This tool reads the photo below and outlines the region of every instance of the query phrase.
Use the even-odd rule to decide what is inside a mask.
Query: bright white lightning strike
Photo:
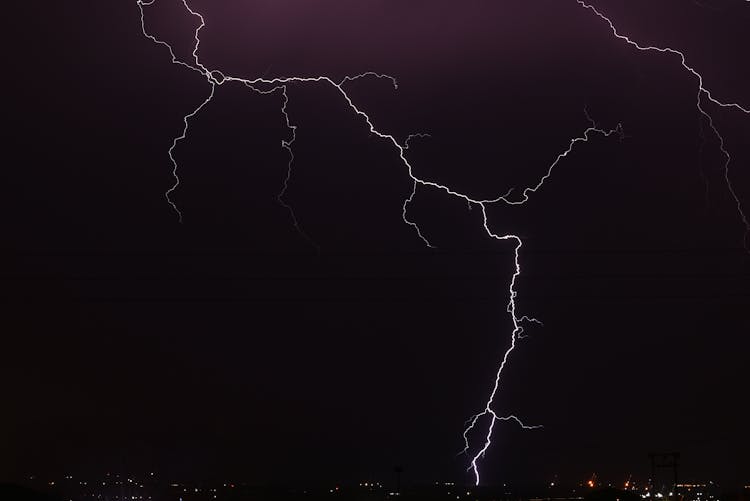
[[[283,185],[277,197],[280,204],[287,209],[297,231],[312,243],[309,237],[304,233],[292,208],[284,199],[292,173],[292,165],[294,160],[293,147],[298,126],[291,123],[287,111],[289,100],[286,87],[293,84],[322,83],[332,86],[339,93],[353,112],[365,121],[370,133],[391,144],[396,151],[412,182],[411,194],[404,201],[402,209],[403,222],[414,228],[417,235],[428,247],[433,247],[415,222],[408,218],[408,207],[415,197],[418,186],[436,189],[466,202],[470,208],[476,206],[481,210],[484,232],[497,241],[514,241],[514,271],[508,287],[509,299],[507,309],[513,324],[510,345],[504,353],[496,373],[493,386],[482,411],[470,418],[463,433],[465,444],[464,452],[468,454],[470,449],[470,434],[487,420],[482,447],[473,455],[468,469],[473,472],[476,484],[480,482],[479,462],[491,445],[495,424],[499,421],[513,421],[525,429],[535,429],[541,426],[527,426],[515,415],[502,416],[494,410],[503,372],[518,341],[523,338],[523,323],[542,323],[535,319],[517,314],[516,285],[521,272],[520,253],[523,242],[519,236],[512,234],[499,234],[490,229],[486,208],[493,204],[520,205],[526,203],[532,194],[540,190],[557,165],[572,152],[577,143],[587,143],[593,134],[604,136],[618,135],[622,138],[622,129],[620,125],[612,129],[602,129],[586,114],[591,125],[581,135],[570,140],[568,147],[555,158],[537,184],[523,189],[518,197],[510,198],[514,190],[490,199],[475,198],[433,181],[418,177],[405,155],[412,140],[426,138],[428,134],[412,134],[401,143],[392,135],[379,131],[373,123],[369,115],[356,106],[344,88],[346,83],[366,77],[389,79],[397,89],[397,82],[394,77],[373,72],[366,72],[336,81],[327,76],[299,76],[251,79],[228,76],[217,70],[210,70],[199,61],[200,32],[205,25],[203,16],[191,9],[186,0],[182,0],[185,9],[201,21],[194,33],[193,63],[179,60],[169,44],[148,33],[145,26],[145,7],[152,5],[157,0],[135,0],[140,10],[142,32],[149,40],[168,49],[173,63],[185,67],[202,75],[210,86],[210,94],[197,108],[183,118],[184,126],[181,135],[175,138],[168,152],[173,168],[174,183],[164,195],[182,222],[182,215],[170,196],[179,187],[178,165],[173,153],[180,141],[186,139],[190,121],[212,100],[218,87],[230,82],[239,83],[260,94],[280,93],[282,98],[280,111],[290,132],[290,138],[281,140],[281,147],[289,153],[289,159]],[[580,5],[592,11],[609,24],[615,36],[626,41],[640,50],[652,50],[680,55],[683,67],[699,79],[698,109],[707,119],[712,129],[719,139],[722,153],[726,156],[725,177],[747,230],[750,226],[729,180],[729,165],[731,158],[725,148],[723,138],[714,126],[712,118],[701,106],[701,98],[704,94],[710,101],[722,107],[734,108],[750,114],[747,109],[737,104],[718,102],[703,86],[701,76],[685,63],[685,56],[679,51],[654,47],[643,47],[618,33],[609,19],[594,8],[581,0],[576,0]]]

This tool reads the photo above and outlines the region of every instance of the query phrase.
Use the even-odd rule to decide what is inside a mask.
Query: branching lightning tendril
[[[737,211],[745,229],[743,237],[743,244],[746,250],[750,251],[748,247],[748,234],[750,234],[750,221],[743,210],[741,202],[730,179],[730,166],[732,158],[725,145],[725,140],[723,136],[715,125],[713,116],[703,107],[703,97],[716,106],[735,110],[750,115],[750,108],[734,102],[725,102],[714,98],[712,94],[704,85],[703,76],[693,67],[688,64],[685,54],[681,51],[668,47],[661,47],[650,45],[643,45],[620,33],[610,19],[598,9],[583,0],[576,0],[580,6],[589,10],[606,23],[614,36],[641,51],[665,53],[678,56],[683,69],[695,77],[698,81],[696,101],[696,106],[700,115],[705,118],[714,134],[719,142],[719,149],[726,160],[723,162],[724,178],[729,192],[736,206]]]
[[[190,120],[197,116],[215,95],[217,88],[227,83],[238,83],[259,94],[281,94],[280,110],[290,135],[288,139],[281,139],[281,146],[289,155],[284,180],[276,199],[288,212],[292,222],[299,234],[315,245],[308,235],[304,232],[292,207],[285,199],[291,178],[294,159],[293,145],[297,137],[297,125],[291,123],[288,113],[289,96],[287,92],[288,86],[313,83],[322,83],[330,86],[338,92],[355,115],[363,119],[371,134],[389,143],[398,155],[410,178],[412,185],[411,194],[403,201],[402,212],[403,222],[413,228],[417,236],[429,247],[433,246],[417,224],[408,217],[409,206],[416,196],[418,187],[434,189],[466,202],[469,208],[477,207],[481,212],[483,229],[489,237],[498,241],[512,241],[514,246],[514,266],[508,289],[507,309],[513,325],[509,347],[505,351],[496,372],[492,388],[482,410],[467,420],[463,435],[464,453],[472,455],[468,468],[473,474],[476,484],[480,483],[479,461],[491,447],[495,423],[513,421],[524,429],[537,429],[539,425],[530,426],[514,415],[502,415],[495,410],[496,398],[501,386],[502,376],[511,355],[524,335],[524,323],[542,323],[531,317],[519,314],[517,308],[517,283],[521,273],[520,252],[523,245],[522,239],[514,234],[500,234],[491,229],[486,209],[493,204],[522,205],[541,189],[556,168],[579,144],[588,142],[595,134],[604,137],[615,135],[623,137],[623,130],[620,124],[611,129],[600,128],[586,112],[590,124],[581,135],[571,139],[567,148],[555,157],[543,175],[535,185],[522,189],[518,196],[512,196],[514,189],[493,198],[478,198],[457,191],[446,185],[417,176],[406,155],[412,140],[429,138],[429,134],[411,134],[401,143],[391,134],[385,133],[376,128],[370,116],[356,105],[345,89],[347,83],[367,77],[390,80],[395,90],[399,85],[394,77],[369,71],[336,81],[328,76],[304,76],[244,78],[225,75],[220,70],[210,70],[199,60],[200,33],[206,24],[203,16],[190,8],[187,0],[181,0],[186,10],[200,21],[194,33],[193,62],[179,60],[171,45],[148,33],[145,22],[145,8],[154,4],[157,0],[136,0],[140,12],[141,26],[144,36],[153,42],[168,49],[173,63],[202,75],[210,86],[209,96],[183,118],[184,126],[181,134],[174,139],[168,152],[173,168],[174,183],[165,193],[166,199],[182,222],[182,214],[171,197],[180,184],[178,164],[173,154],[179,142],[187,138]],[[611,20],[594,7],[581,0],[576,0],[579,5],[591,11],[609,26],[614,36],[643,51],[654,51],[679,55],[683,68],[698,79],[697,108],[719,140],[719,147],[726,160],[724,164],[725,179],[747,231],[750,227],[729,177],[730,154],[725,147],[723,138],[714,124],[713,118],[703,107],[703,98],[720,107],[733,109],[750,114],[750,110],[736,103],[725,103],[715,99],[704,86],[702,76],[687,63],[683,53],[674,49],[640,45],[618,32]],[[471,454],[471,434],[481,427],[484,438],[478,451]]]

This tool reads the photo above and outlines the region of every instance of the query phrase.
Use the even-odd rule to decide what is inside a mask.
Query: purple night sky
[[[419,186],[408,215],[438,248],[427,249],[401,215],[412,184],[392,145],[372,135],[330,84],[289,84],[287,112],[297,131],[287,200],[320,253],[296,232],[286,209],[277,202],[289,156],[279,144],[288,139],[279,92],[261,96],[237,84],[222,85],[175,150],[181,181],[172,198],[185,216],[181,225],[163,195],[174,183],[167,151],[190,113],[211,91],[205,77],[170,63],[168,51],[143,37],[136,0],[81,1],[43,6],[25,1],[7,6],[7,121],[11,130],[5,164],[0,305],[7,360],[0,366],[1,389],[8,402],[0,416],[0,480],[18,480],[33,472],[87,471],[98,468],[157,469],[178,477],[241,478],[256,482],[354,481],[388,475],[398,463],[414,483],[451,478],[470,482],[461,434],[464,421],[482,408],[512,329],[506,309],[514,246],[487,238],[479,209],[435,190]],[[544,425],[544,431],[523,431],[509,423],[498,423],[495,442],[482,463],[487,483],[529,484],[563,477],[574,483],[591,475],[647,477],[650,450],[680,450],[686,479],[714,479],[728,486],[748,483],[750,436],[746,429],[750,312],[750,254],[741,247],[745,228],[727,187],[719,143],[696,108],[697,83],[674,55],[640,51],[613,36],[607,24],[573,0],[509,1],[335,0],[190,0],[190,6],[206,18],[198,56],[209,69],[244,78],[329,75],[336,80],[371,70],[398,78],[397,91],[388,80],[362,79],[347,85],[348,94],[379,128],[401,141],[414,132],[431,136],[413,141],[407,155],[417,175],[483,199],[536,184],[555,157],[589,126],[586,111],[606,130],[622,124],[624,138],[596,135],[569,154],[526,206],[488,206],[489,225],[500,234],[513,233],[524,239],[517,299],[521,313],[544,320],[544,328],[529,326],[503,377],[498,409]],[[740,0],[591,0],[625,34],[638,42],[681,49],[716,99],[750,107],[750,3]],[[729,176],[745,212],[750,213],[750,115],[704,102],[732,157]],[[158,0],[145,9],[147,31],[172,44],[179,59],[190,61],[197,21],[178,0]]]

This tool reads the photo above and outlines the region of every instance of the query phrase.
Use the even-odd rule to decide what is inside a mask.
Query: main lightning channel
[[[612,129],[601,128],[586,114],[590,124],[581,135],[571,139],[567,147],[549,165],[545,173],[535,185],[523,189],[520,198],[511,198],[513,189],[492,198],[479,198],[457,191],[449,186],[416,175],[406,156],[411,140],[431,137],[426,134],[411,134],[401,143],[391,134],[385,133],[376,128],[370,116],[356,105],[344,88],[347,83],[369,77],[389,80],[395,89],[399,86],[394,77],[370,71],[336,80],[328,76],[295,76],[268,78],[262,77],[250,79],[226,75],[218,70],[210,70],[199,60],[200,32],[206,25],[202,15],[191,8],[186,0],[182,0],[185,9],[200,21],[194,32],[193,63],[179,60],[172,46],[147,32],[145,21],[145,7],[153,5],[156,1],[135,0],[140,10],[141,26],[144,36],[156,44],[167,48],[174,64],[184,67],[201,75],[206,79],[211,89],[208,97],[197,107],[183,118],[184,125],[181,135],[175,138],[168,153],[173,166],[174,183],[164,195],[182,222],[182,213],[171,198],[172,193],[179,187],[180,180],[174,152],[179,142],[188,138],[190,120],[197,116],[212,100],[218,87],[232,82],[241,84],[260,94],[280,93],[282,98],[280,110],[291,138],[281,140],[281,147],[287,151],[289,159],[281,190],[276,199],[289,212],[293,225],[301,235],[312,242],[302,229],[292,207],[284,200],[292,174],[292,165],[294,161],[293,144],[296,139],[297,125],[292,124],[287,111],[289,100],[287,89],[290,84],[323,83],[329,85],[339,93],[353,112],[364,120],[370,133],[391,144],[412,181],[412,191],[402,204],[402,221],[413,228],[417,236],[429,247],[434,247],[421,230],[418,224],[408,218],[408,208],[416,195],[418,187],[436,189],[466,202],[470,208],[476,206],[481,210],[483,230],[491,238],[500,242],[510,241],[514,243],[514,270],[508,288],[508,299],[507,309],[513,324],[509,346],[504,353],[495,375],[492,389],[481,411],[468,420],[463,434],[466,454],[471,449],[469,434],[476,428],[483,417],[489,417],[481,448],[473,455],[468,468],[473,472],[476,484],[480,483],[479,461],[491,446],[495,424],[500,421],[514,422],[524,429],[538,429],[541,425],[527,425],[515,415],[500,416],[494,409],[504,370],[519,340],[523,338],[524,323],[542,323],[535,319],[518,313],[516,285],[522,272],[520,257],[523,240],[516,234],[498,234],[490,228],[487,212],[487,207],[495,204],[520,205],[528,202],[532,194],[541,189],[559,163],[568,156],[579,143],[589,142],[594,134],[606,137],[614,135],[622,136],[621,124]]]

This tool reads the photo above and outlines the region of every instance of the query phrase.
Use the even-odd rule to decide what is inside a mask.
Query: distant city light
[[[70,475],[61,476],[53,480],[45,479],[36,481],[66,501],[70,495],[74,499],[89,499],[103,501],[138,501],[154,499],[149,489],[159,489],[160,485],[176,488],[172,495],[180,493],[182,501],[206,501],[218,499],[218,493],[228,488],[235,488],[236,484],[204,484],[194,480],[183,483],[166,483],[154,478],[149,482],[140,482],[144,478],[156,477],[156,472],[142,473],[143,477],[111,474],[106,477],[124,479],[107,482],[95,477],[84,480],[78,474],[74,483]],[[678,501],[719,501],[721,492],[718,485],[711,481],[671,484],[656,483],[653,479],[640,483],[628,476],[626,481],[611,482],[595,473],[587,479],[578,481],[569,489],[565,487],[566,481],[555,476],[555,480],[546,482],[547,489],[555,488],[546,495],[535,498],[516,498],[531,501],[583,501],[583,492],[608,486],[621,489],[646,501]],[[475,492],[466,484],[438,480],[422,487],[433,489],[443,499],[464,499],[471,501],[498,499],[498,497],[488,497],[482,492]],[[349,494],[348,488],[358,488],[374,495],[379,494],[386,499],[404,495],[398,492],[389,490],[378,481],[369,479],[350,484],[341,484],[323,489],[320,493],[329,493],[332,500]],[[516,494],[506,484],[502,484],[504,499],[512,499]],[[620,495],[611,500],[626,501]],[[499,492],[488,491],[492,496],[499,495]],[[542,491],[545,483],[536,486]],[[750,489],[750,485],[744,485],[745,492]],[[560,496],[551,497],[550,492],[554,492]],[[65,490],[76,488],[78,492]],[[306,495],[314,492],[305,490]]]

